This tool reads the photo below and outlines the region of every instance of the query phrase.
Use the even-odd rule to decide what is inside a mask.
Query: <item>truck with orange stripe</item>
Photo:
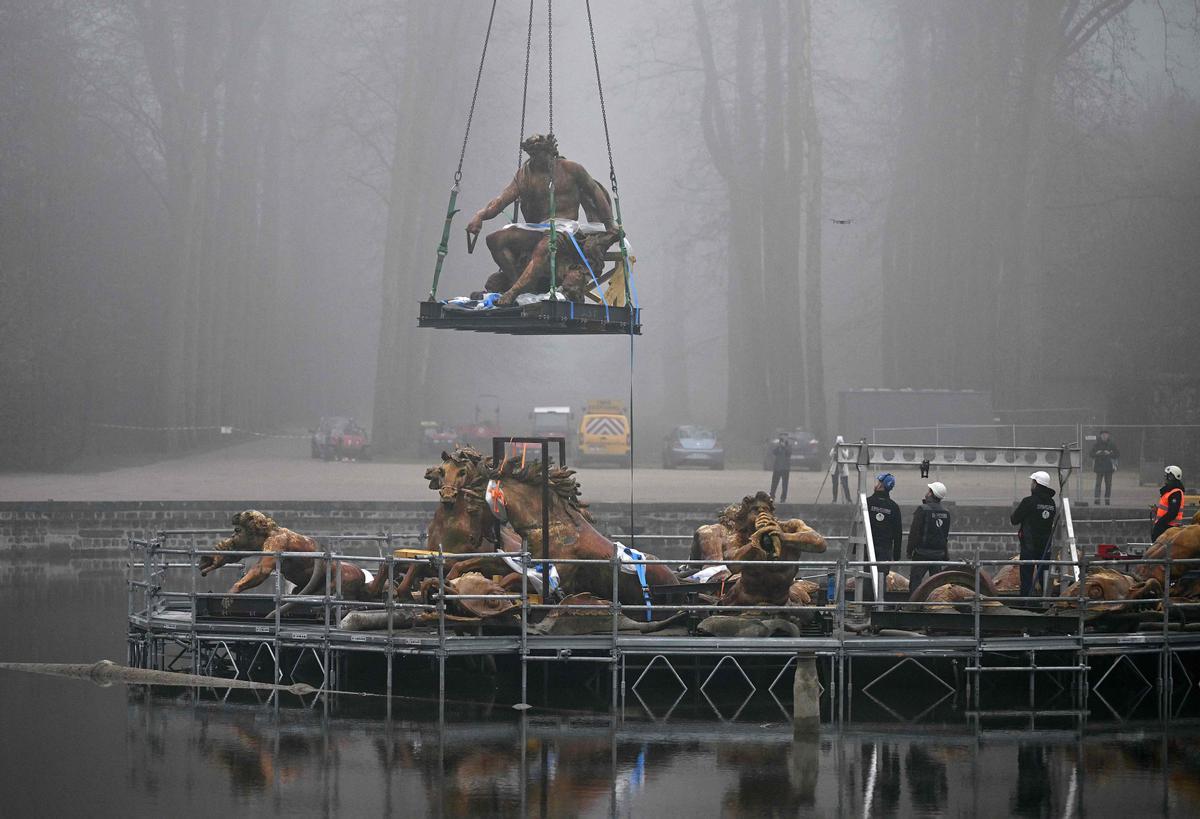
[[[618,400],[589,400],[583,410],[578,430],[577,445],[577,462],[581,465],[600,462],[627,463],[631,449],[631,429],[625,406]]]

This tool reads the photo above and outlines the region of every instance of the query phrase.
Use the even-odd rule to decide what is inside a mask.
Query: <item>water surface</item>
[[[477,703],[393,700],[390,715],[382,698],[301,701],[178,689],[100,688],[82,681],[6,673],[0,676],[0,806],[10,816],[287,815],[787,816],[876,815],[939,816],[1200,815],[1200,724],[1182,695],[1167,725],[1129,676],[1114,675],[1108,695],[1114,710],[1098,707],[1086,720],[1069,716],[977,722],[968,719],[954,698],[938,703],[929,690],[898,688],[881,692],[880,702],[857,698],[849,723],[824,725],[816,738],[794,741],[784,707],[763,694],[677,699],[670,687],[652,687],[613,717],[601,696],[580,690],[547,699],[525,715],[511,709],[505,692],[478,687]],[[83,561],[0,561],[0,658],[16,661],[87,662],[102,658],[124,661],[126,596],[120,558]]]

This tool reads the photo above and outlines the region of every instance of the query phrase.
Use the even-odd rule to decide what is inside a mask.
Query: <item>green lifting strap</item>
[[[448,253],[448,246],[451,224],[454,216],[458,211],[455,206],[458,193],[457,185],[451,189],[441,240],[437,250],[437,259],[431,288],[429,296],[429,301],[435,301],[437,289],[445,258]]]
[[[554,179],[557,163],[557,158],[552,158],[551,162],[549,192],[549,256],[550,278],[550,298],[554,300],[556,289],[556,254],[557,242],[555,217],[556,213]]]

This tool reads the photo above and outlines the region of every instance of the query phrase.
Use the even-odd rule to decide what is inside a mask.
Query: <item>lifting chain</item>
[[[553,45],[552,0],[547,0],[548,30],[548,103],[549,134],[554,134],[553,109]]]
[[[475,83],[458,164],[454,177],[455,189],[459,187],[462,175],[462,170],[475,108],[487,51],[493,24],[497,0],[493,0],[479,66]]]
[[[585,4],[594,63],[604,131],[606,141],[607,157],[609,162],[611,187],[615,198],[617,197],[618,189],[613,158],[609,128],[607,121],[606,106],[598,60],[598,54],[590,5],[590,0],[585,0]]]
[[[522,163],[522,151],[521,144],[524,140],[524,132],[526,117],[530,61],[531,57],[532,27],[534,10],[534,0],[530,0],[529,7],[527,29],[527,38],[524,71],[522,105],[517,155],[517,170],[520,170]]]

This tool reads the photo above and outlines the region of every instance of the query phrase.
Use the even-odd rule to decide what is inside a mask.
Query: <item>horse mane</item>
[[[479,451],[468,445],[456,446],[452,453],[442,452],[443,460],[448,460],[462,467],[477,465],[483,460],[483,456]]]
[[[580,499],[581,493],[579,484],[574,476],[576,471],[563,467],[556,467],[552,460],[549,464],[547,476],[552,494],[559,499],[571,510],[577,512],[590,523],[594,522],[585,502]],[[517,459],[505,458],[498,468],[494,467],[490,458],[480,464],[481,471],[488,480],[508,479],[532,486],[542,487],[542,465],[540,460],[527,461],[523,466]]]

